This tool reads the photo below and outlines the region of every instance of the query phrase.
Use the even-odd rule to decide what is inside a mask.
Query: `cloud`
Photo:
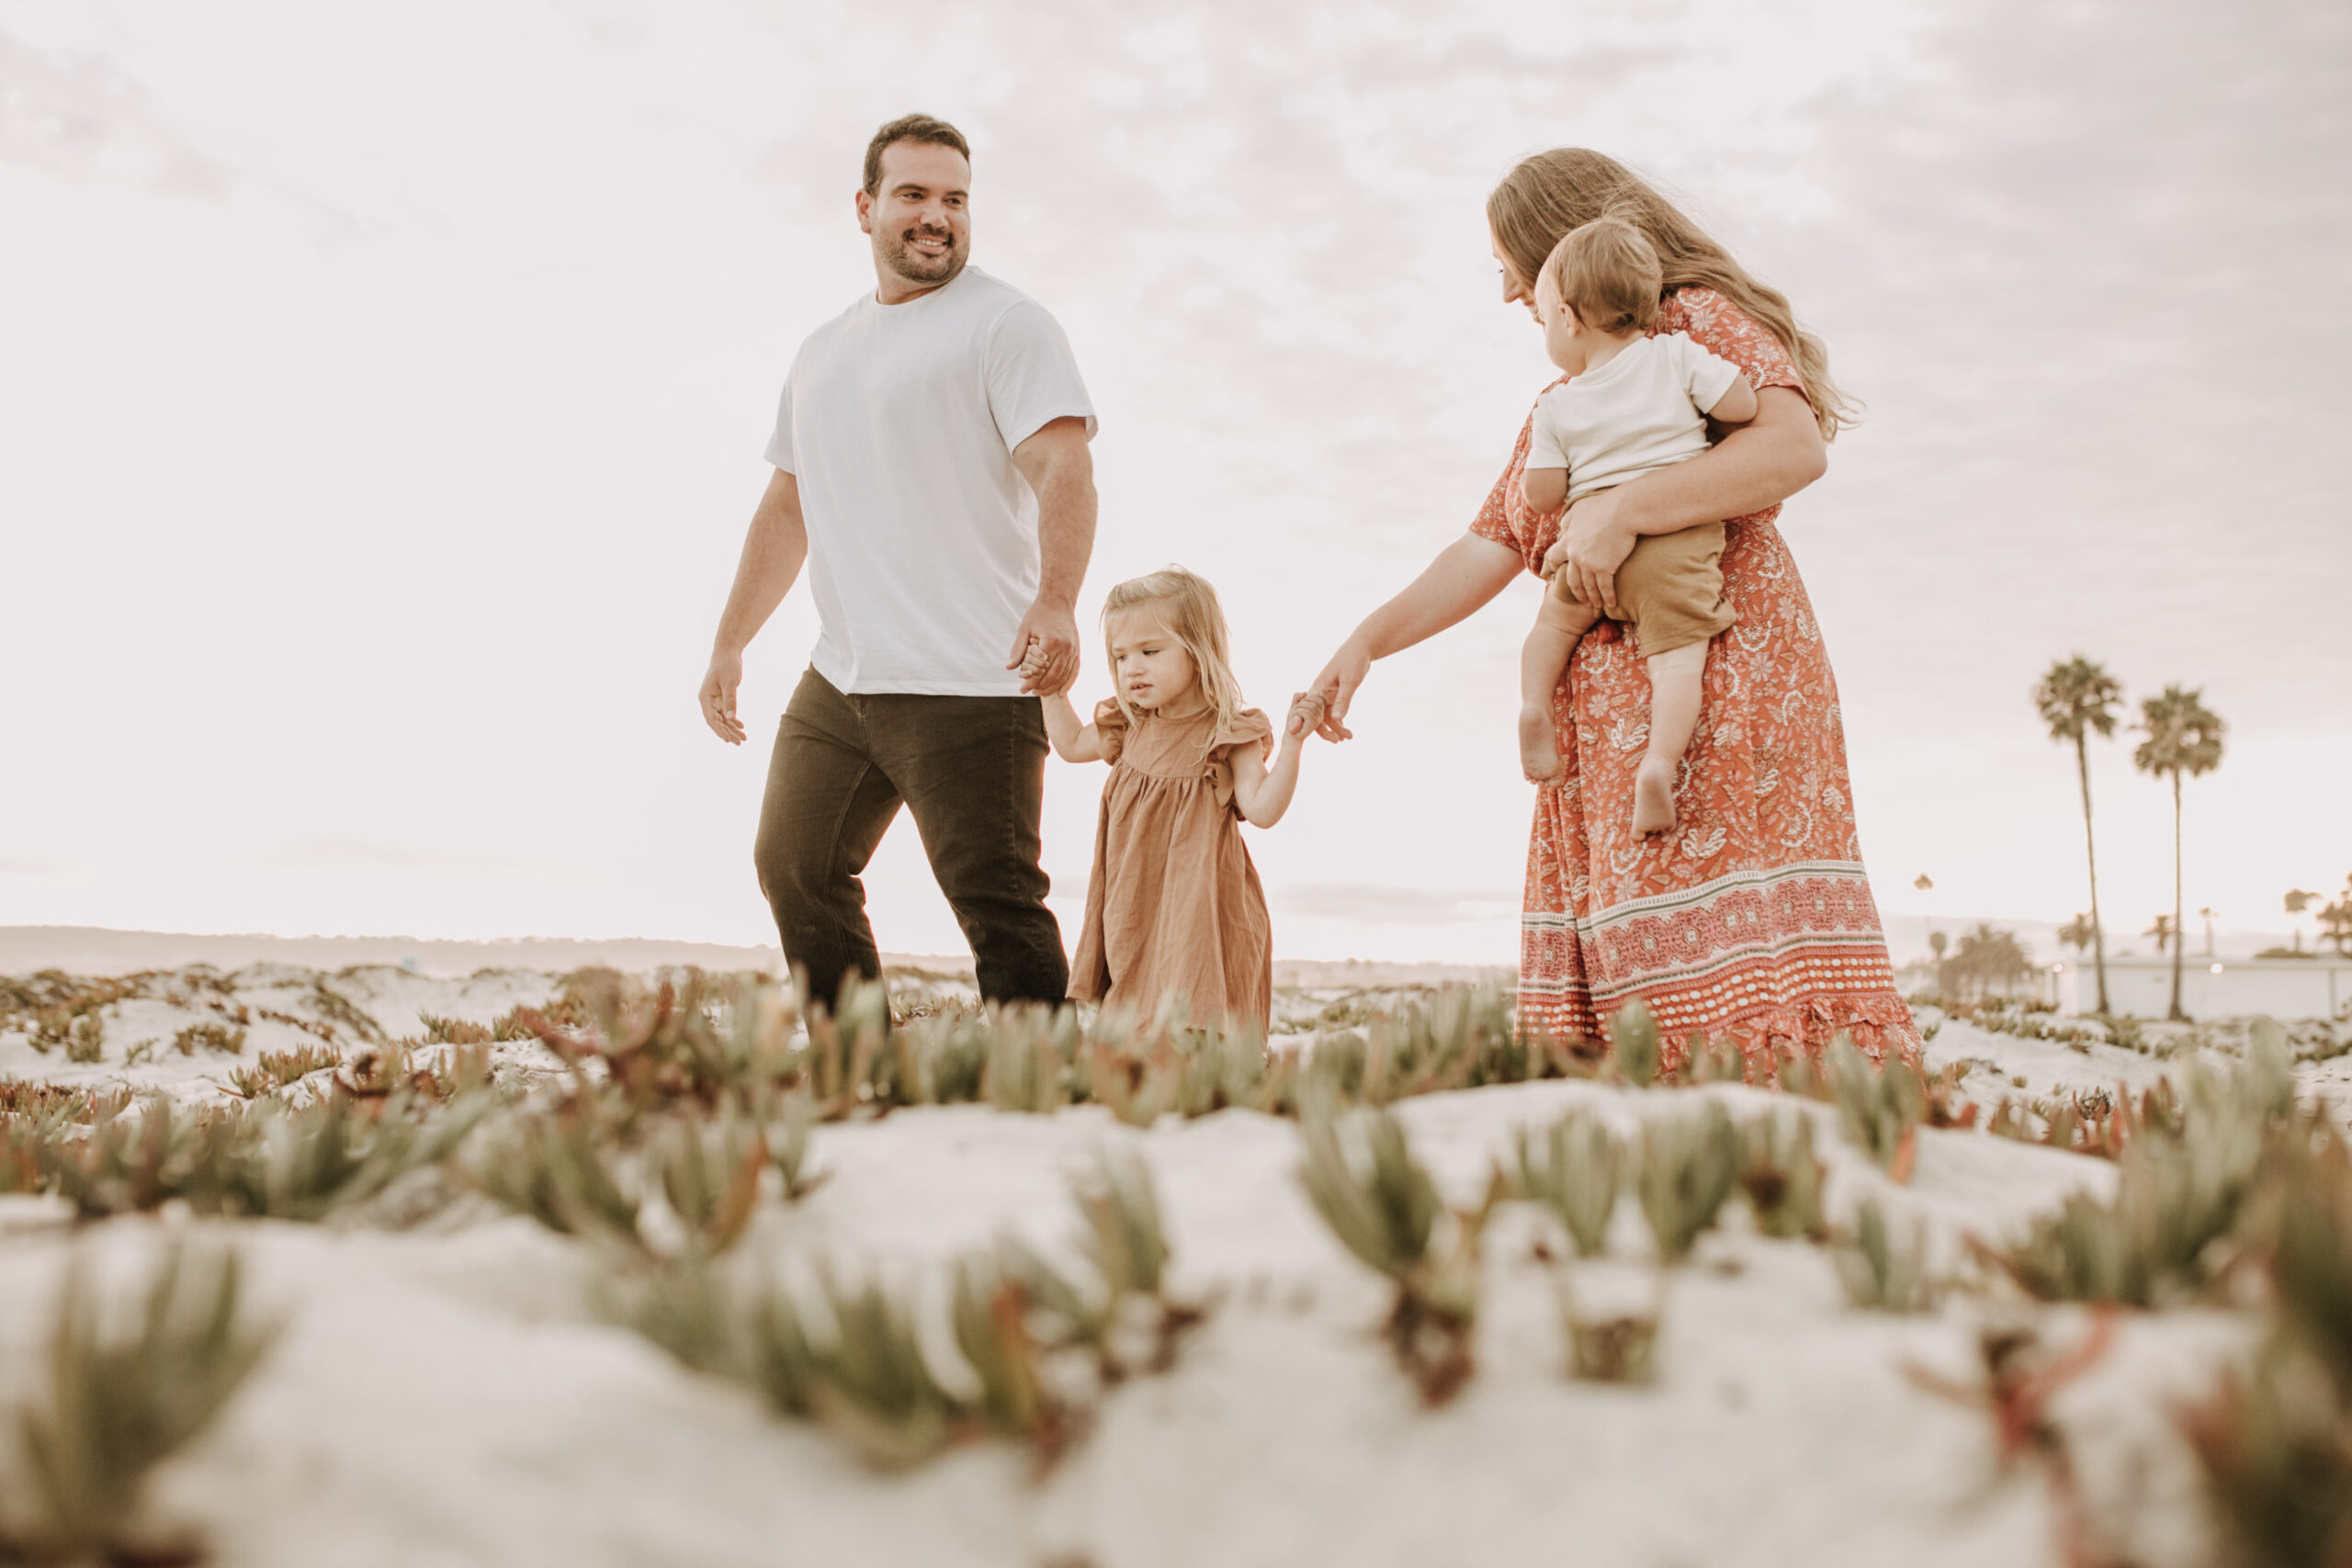
[[[74,177],[121,180],[160,194],[215,202],[226,200],[239,184],[239,171],[227,161],[200,146],[159,110],[150,91],[113,62],[97,55],[46,51],[8,32],[0,31],[0,159]]]

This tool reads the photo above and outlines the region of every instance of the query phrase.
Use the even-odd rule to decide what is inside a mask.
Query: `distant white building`
[[[2281,1020],[2342,1018],[2352,1006],[2352,958],[2316,956],[2307,959],[2220,959],[2189,955],[2183,962],[2181,1000],[2183,1010],[2193,1018],[2264,1014]],[[2106,963],[2109,1009],[2118,1015],[2162,1020],[2168,1013],[2172,967],[2169,958],[2109,957]],[[2083,1014],[2097,1011],[2097,975],[2090,962],[2071,957],[2042,971],[2043,997],[2062,1013]]]

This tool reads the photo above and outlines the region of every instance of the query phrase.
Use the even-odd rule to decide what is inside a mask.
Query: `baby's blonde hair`
[[[1544,270],[1558,297],[1586,326],[1612,336],[1648,329],[1660,304],[1662,266],[1655,249],[1634,223],[1613,212],[1581,225],[1563,236],[1547,257]]]
[[[1111,654],[1111,618],[1116,614],[1147,607],[1159,611],[1169,632],[1191,658],[1204,696],[1216,716],[1210,739],[1231,728],[1241,707],[1241,692],[1230,664],[1228,630],[1215,589],[1204,580],[1180,566],[1170,565],[1148,575],[1116,584],[1105,598],[1102,613],[1106,649],[1115,676],[1115,656]],[[1114,682],[1114,701],[1131,724],[1136,718],[1123,688]]]

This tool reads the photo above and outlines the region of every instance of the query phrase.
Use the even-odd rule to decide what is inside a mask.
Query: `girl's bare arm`
[[[1057,754],[1064,761],[1073,762],[1103,761],[1098,728],[1091,724],[1082,724],[1066,694],[1057,694],[1040,698],[1048,739]]]
[[[1294,797],[1306,736],[1320,721],[1325,705],[1322,696],[1310,693],[1295,697],[1279,739],[1278,750],[1270,767],[1257,750],[1237,750],[1231,757],[1236,801],[1246,821],[1261,828],[1271,828],[1282,819]]]

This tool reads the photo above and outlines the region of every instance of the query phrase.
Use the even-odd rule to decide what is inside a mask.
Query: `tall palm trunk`
[[[2181,771],[2173,769],[2173,790],[2175,804],[2176,909],[2172,941],[2173,944],[2169,1019],[2181,1021],[2186,1018],[2181,1002],[2185,906],[2182,894]]]
[[[2078,731],[2075,738],[2077,749],[2078,771],[2086,828],[2086,843],[2090,888],[2090,909],[2097,984],[2097,1010],[2103,1017],[2110,1011],[2104,960],[2104,944],[2097,886],[2095,844],[2093,836],[2091,795],[2088,779],[2086,737]]]

